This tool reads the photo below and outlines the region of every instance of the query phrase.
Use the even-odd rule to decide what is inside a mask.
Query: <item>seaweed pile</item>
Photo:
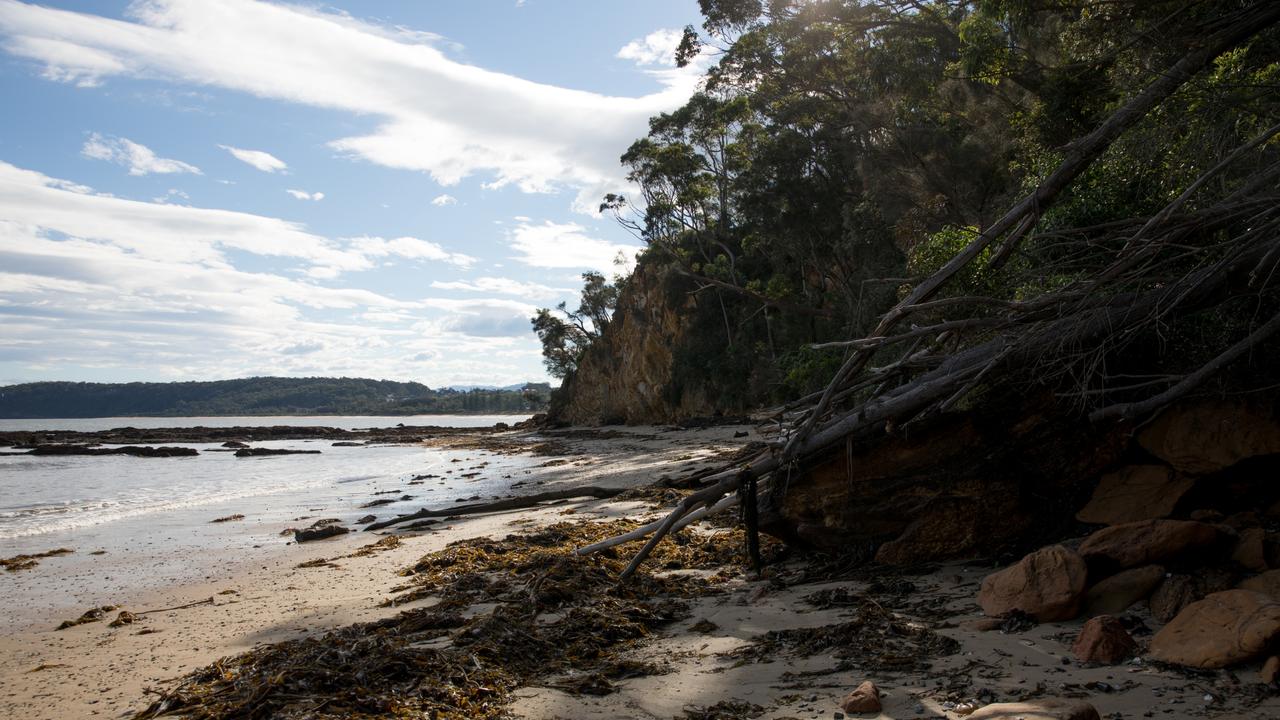
[[[64,555],[75,552],[71,549],[67,548],[59,548],[53,550],[32,554],[22,554],[7,558],[0,559],[0,567],[9,572],[15,572],[36,567],[39,563],[39,559]]]
[[[706,533],[687,529],[662,547],[651,567],[680,572],[639,573],[622,585],[616,580],[625,563],[612,551],[584,557],[574,556],[573,549],[637,526],[629,520],[604,522],[559,523],[532,533],[461,541],[426,556],[402,572],[409,580],[386,605],[429,599],[434,603],[380,621],[350,626],[321,636],[261,647],[203,668],[160,695],[136,720],[172,715],[209,720],[228,718],[368,718],[372,717],[501,718],[512,690],[522,686],[547,686],[577,694],[609,694],[618,679],[663,673],[664,667],[627,659],[622,652],[653,631],[690,615],[688,599],[719,593],[741,559],[745,538],[741,529]],[[764,553],[777,556],[782,546],[770,543]]]

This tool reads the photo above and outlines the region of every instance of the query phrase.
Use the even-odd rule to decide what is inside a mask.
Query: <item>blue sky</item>
[[[270,3],[251,0],[159,0],[26,3],[0,0],[0,334],[0,384],[46,380],[108,381],[217,379],[253,375],[345,375],[421,381],[430,385],[501,384],[546,378],[527,318],[537,309],[576,298],[582,271],[616,272],[615,257],[633,258],[638,241],[594,210],[604,192],[627,190],[617,158],[647,128],[647,117],[679,106],[695,89],[700,67],[677,70],[669,60],[681,26],[698,21],[696,0],[617,2],[566,0],[466,0]]]

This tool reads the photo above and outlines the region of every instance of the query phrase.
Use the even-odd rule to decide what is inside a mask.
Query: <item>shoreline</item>
[[[349,554],[385,535],[359,532],[299,545],[280,541],[192,558],[167,558],[164,550],[127,557],[110,553],[93,559],[102,564],[80,576],[74,588],[61,576],[60,557],[42,560],[39,566],[0,577],[5,597],[11,601],[15,580],[37,585],[47,603],[11,622],[0,642],[0,716],[43,718],[112,717],[144,707],[143,688],[179,676],[223,656],[242,652],[261,642],[272,642],[393,615],[403,608],[378,608],[387,591],[403,581],[396,573],[422,555],[461,538],[492,534],[501,536],[539,522],[555,522],[564,510],[593,503],[561,502],[541,508],[449,521],[420,532],[385,531],[406,538],[399,548],[335,562],[341,569],[324,566],[298,569],[299,564]],[[641,486],[682,465],[694,471],[733,447],[732,429],[700,432],[665,432],[655,427],[614,431],[588,430],[495,439],[493,435],[460,428],[427,441],[423,446],[496,464],[505,458],[521,461],[529,470],[513,493],[594,484],[628,487]],[[160,561],[196,562],[200,579],[123,593],[94,589],[119,573],[145,572],[148,564]],[[112,629],[105,620],[58,631],[56,626],[95,606],[112,605],[134,612],[181,606],[211,598],[214,603],[147,615],[142,623]],[[639,502],[611,503],[614,514],[640,511]],[[236,509],[233,501],[200,511],[202,516]],[[241,533],[251,527],[229,522],[215,527]],[[83,561],[91,547],[78,548],[74,556]],[[138,635],[144,628],[160,631]]]
[[[617,651],[624,661],[663,668],[663,672],[614,681],[607,695],[576,694],[561,683],[515,688],[504,711],[524,719],[744,717],[748,714],[706,714],[735,708],[759,718],[831,718],[843,696],[864,680],[874,680],[884,694],[883,713],[853,717],[959,719],[963,701],[1065,696],[1087,700],[1105,717],[1203,717],[1234,720],[1280,713],[1280,698],[1256,694],[1257,667],[1214,673],[1186,672],[1135,661],[1116,666],[1085,667],[1070,655],[1081,620],[992,630],[975,603],[978,584],[993,567],[979,562],[930,566],[913,575],[887,570],[837,571],[802,555],[776,561],[758,578],[735,563],[719,571],[649,569],[660,577],[713,579],[716,591],[688,599],[688,614]],[[386,535],[361,532],[313,543],[264,547],[261,555],[233,554],[199,581],[154,588],[130,597],[99,597],[134,612],[213,601],[147,615],[138,623],[113,629],[100,621],[55,632],[56,623],[79,615],[70,611],[7,634],[0,642],[0,715],[37,718],[117,717],[146,707],[145,687],[173,687],[173,680],[214,661],[272,643],[303,638],[432,606],[433,596],[382,608],[379,603],[406,590],[402,569],[455,541],[486,536],[496,540],[561,522],[609,521],[621,517],[657,517],[661,510],[645,502],[613,499],[564,501],[542,507],[450,520],[424,532],[387,531],[403,538],[398,547],[345,558]],[[439,448],[524,457],[540,468],[541,489],[590,484],[639,487],[681,470],[691,473],[720,461],[749,438],[733,440],[734,427],[674,432],[648,428],[568,431],[509,442],[463,434],[428,441]],[[954,652],[898,658],[894,644],[918,631],[936,638],[929,647],[954,647]],[[837,631],[838,642],[800,653],[786,637],[818,638]],[[1128,612],[1152,628],[1158,626],[1143,607]],[[55,571],[56,558],[24,573]],[[537,455],[540,443],[557,443],[553,453]],[[860,648],[886,642],[885,648],[870,655]],[[898,629],[886,635],[881,623],[891,618]],[[709,525],[698,534],[725,532]],[[467,613],[489,613],[483,604]]]

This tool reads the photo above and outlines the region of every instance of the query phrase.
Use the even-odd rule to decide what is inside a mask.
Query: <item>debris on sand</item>
[[[210,521],[212,523],[222,523],[242,520],[246,517],[242,514],[234,514],[217,518]]]
[[[103,606],[89,609],[78,618],[73,620],[67,620],[58,625],[57,630],[62,630],[80,625],[99,621],[103,620],[107,613],[114,611],[118,607],[111,605],[105,605]]]
[[[126,610],[121,610],[115,619],[108,624],[109,627],[116,628],[127,625],[131,625],[140,620],[138,616]]]
[[[39,559],[64,555],[69,554],[75,551],[68,548],[59,548],[52,550],[34,554],[22,554],[8,558],[0,559],[0,567],[9,572],[15,572],[36,567],[39,563]]]
[[[220,660],[164,692],[137,719],[177,714],[214,720],[245,717],[369,718],[373,717],[498,718],[505,716],[511,692],[522,685],[552,686],[574,694],[613,693],[615,680],[667,671],[661,666],[626,660],[617,655],[657,629],[690,616],[688,600],[724,591],[701,573],[637,574],[626,584],[616,582],[626,560],[611,550],[580,558],[574,549],[636,526],[632,521],[560,523],[529,534],[464,540],[427,555],[402,572],[407,581],[387,604],[399,604],[431,596],[438,602],[380,621],[347,627],[321,636],[260,647],[236,657]],[[663,544],[655,554],[659,566],[710,571],[740,564],[745,539],[741,530],[706,532],[685,529],[677,542]],[[394,547],[399,541],[390,536],[360,550]],[[780,544],[765,542],[765,553],[778,553]],[[477,604],[487,610],[467,617],[466,611]],[[695,717],[747,717],[722,713]]]

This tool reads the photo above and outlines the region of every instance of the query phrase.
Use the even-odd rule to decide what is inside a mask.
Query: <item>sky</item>
[[[696,0],[377,0],[285,3],[250,0],[95,0],[34,3],[0,0],[0,385],[47,380],[108,382],[224,379],[257,375],[370,377],[424,382],[432,387],[547,380],[529,320],[538,308],[576,302],[583,271],[627,271],[641,243],[596,208],[605,192],[628,192],[619,157],[646,129],[649,116],[679,107],[694,92],[702,63],[678,70],[671,59],[682,26],[699,23]]]

